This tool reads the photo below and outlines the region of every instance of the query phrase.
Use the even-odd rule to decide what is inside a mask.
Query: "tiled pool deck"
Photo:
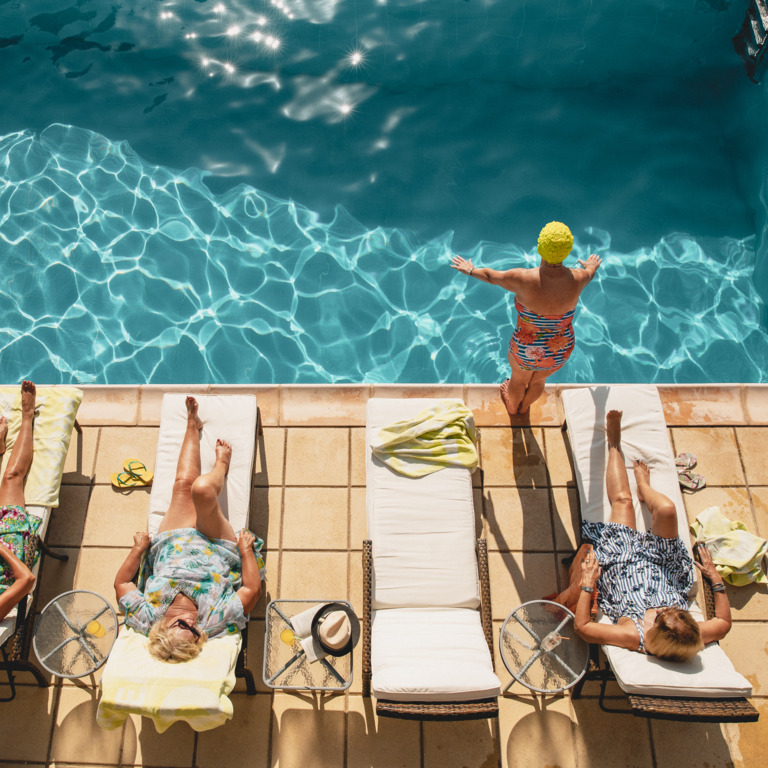
[[[559,559],[574,548],[578,501],[563,434],[558,388],[553,386],[532,410],[530,425],[511,425],[492,386],[399,387],[378,385],[329,387],[88,387],[79,415],[83,436],[74,435],[67,460],[59,509],[55,514],[48,542],[71,555],[66,564],[47,559],[41,576],[38,609],[57,594],[71,588],[89,588],[113,599],[112,581],[136,531],[145,529],[148,491],[115,492],[108,479],[130,455],[154,464],[161,398],[164,391],[257,393],[264,433],[259,438],[252,528],[267,541],[267,591],[252,615],[249,654],[259,693],[249,698],[240,681],[233,696],[235,717],[223,727],[198,735],[181,722],[159,736],[151,722],[134,717],[119,731],[103,731],[95,722],[97,694],[88,681],[58,681],[41,690],[24,674],[15,702],[0,705],[0,765],[100,766],[129,765],[216,768],[358,766],[431,768],[517,766],[671,766],[754,766],[763,764],[768,750],[768,588],[728,588],[735,622],[722,644],[737,667],[754,685],[753,702],[762,715],[759,723],[739,725],[680,724],[603,713],[597,706],[597,686],[586,685],[583,698],[532,698],[517,684],[501,699],[499,720],[449,724],[376,719],[372,701],[361,698],[359,646],[354,685],[346,695],[318,696],[270,692],[260,681],[265,605],[272,597],[347,598],[361,612],[361,543],[365,536],[364,407],[369,396],[459,396],[473,409],[479,429],[484,488],[475,472],[477,521],[488,541],[495,635],[511,607],[554,591],[564,577]],[[674,450],[695,452],[708,488],[685,498],[690,519],[711,504],[768,538],[768,386],[691,387],[660,388]],[[510,678],[496,653],[496,669],[504,685]]]

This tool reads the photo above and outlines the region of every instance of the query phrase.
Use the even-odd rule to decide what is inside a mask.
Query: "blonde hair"
[[[178,632],[174,631],[161,619],[151,626],[149,633],[149,641],[148,648],[150,655],[159,660],[170,663],[180,663],[192,660],[198,656],[202,649],[202,645],[207,639],[207,634],[203,632],[198,640],[193,641],[181,636]]]
[[[645,649],[660,659],[672,661],[687,661],[704,648],[699,625],[688,611],[677,608],[669,608],[658,615],[655,625],[645,633]]]

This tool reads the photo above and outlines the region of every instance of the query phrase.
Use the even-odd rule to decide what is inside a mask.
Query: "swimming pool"
[[[506,348],[515,318],[511,294],[464,278],[448,267],[449,253],[458,252],[485,266],[534,265],[536,233],[551,218],[568,222],[576,238],[574,260],[597,251],[605,262],[576,315],[577,351],[552,381],[754,382],[767,380],[768,342],[764,320],[762,241],[763,89],[749,82],[729,42],[745,9],[726,0],[622,3],[594,0],[563,3],[413,0],[225,2],[39,2],[0,5],[0,53],[6,109],[0,119],[0,312],[0,365],[8,381],[30,376],[41,382],[121,383],[216,382],[494,382],[507,375]]]

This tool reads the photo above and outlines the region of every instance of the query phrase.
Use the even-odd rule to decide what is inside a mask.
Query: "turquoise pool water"
[[[515,318],[512,295],[465,278],[447,266],[454,251],[496,268],[534,264],[538,229],[551,218],[567,221],[577,237],[574,258],[598,252],[605,262],[576,315],[577,350],[553,381],[745,382],[766,380],[768,348],[761,286],[754,281],[760,199],[755,157],[762,107],[729,43],[743,10],[728,2],[523,2],[261,2],[33,3],[0,2],[0,59],[6,108],[0,120],[0,368],[8,381],[30,376],[41,382],[121,383],[214,382],[495,382],[507,376],[506,348]]]

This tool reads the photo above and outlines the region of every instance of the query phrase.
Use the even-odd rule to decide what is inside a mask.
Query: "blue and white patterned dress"
[[[637,628],[640,642],[639,650],[644,652],[644,617],[646,609],[674,607],[688,610],[688,594],[693,583],[694,571],[693,562],[680,538],[663,538],[649,532],[643,533],[619,523],[585,522],[582,528],[583,539],[593,544],[596,556],[601,568],[601,575],[597,582],[599,607],[615,623],[622,617],[630,617]]]

